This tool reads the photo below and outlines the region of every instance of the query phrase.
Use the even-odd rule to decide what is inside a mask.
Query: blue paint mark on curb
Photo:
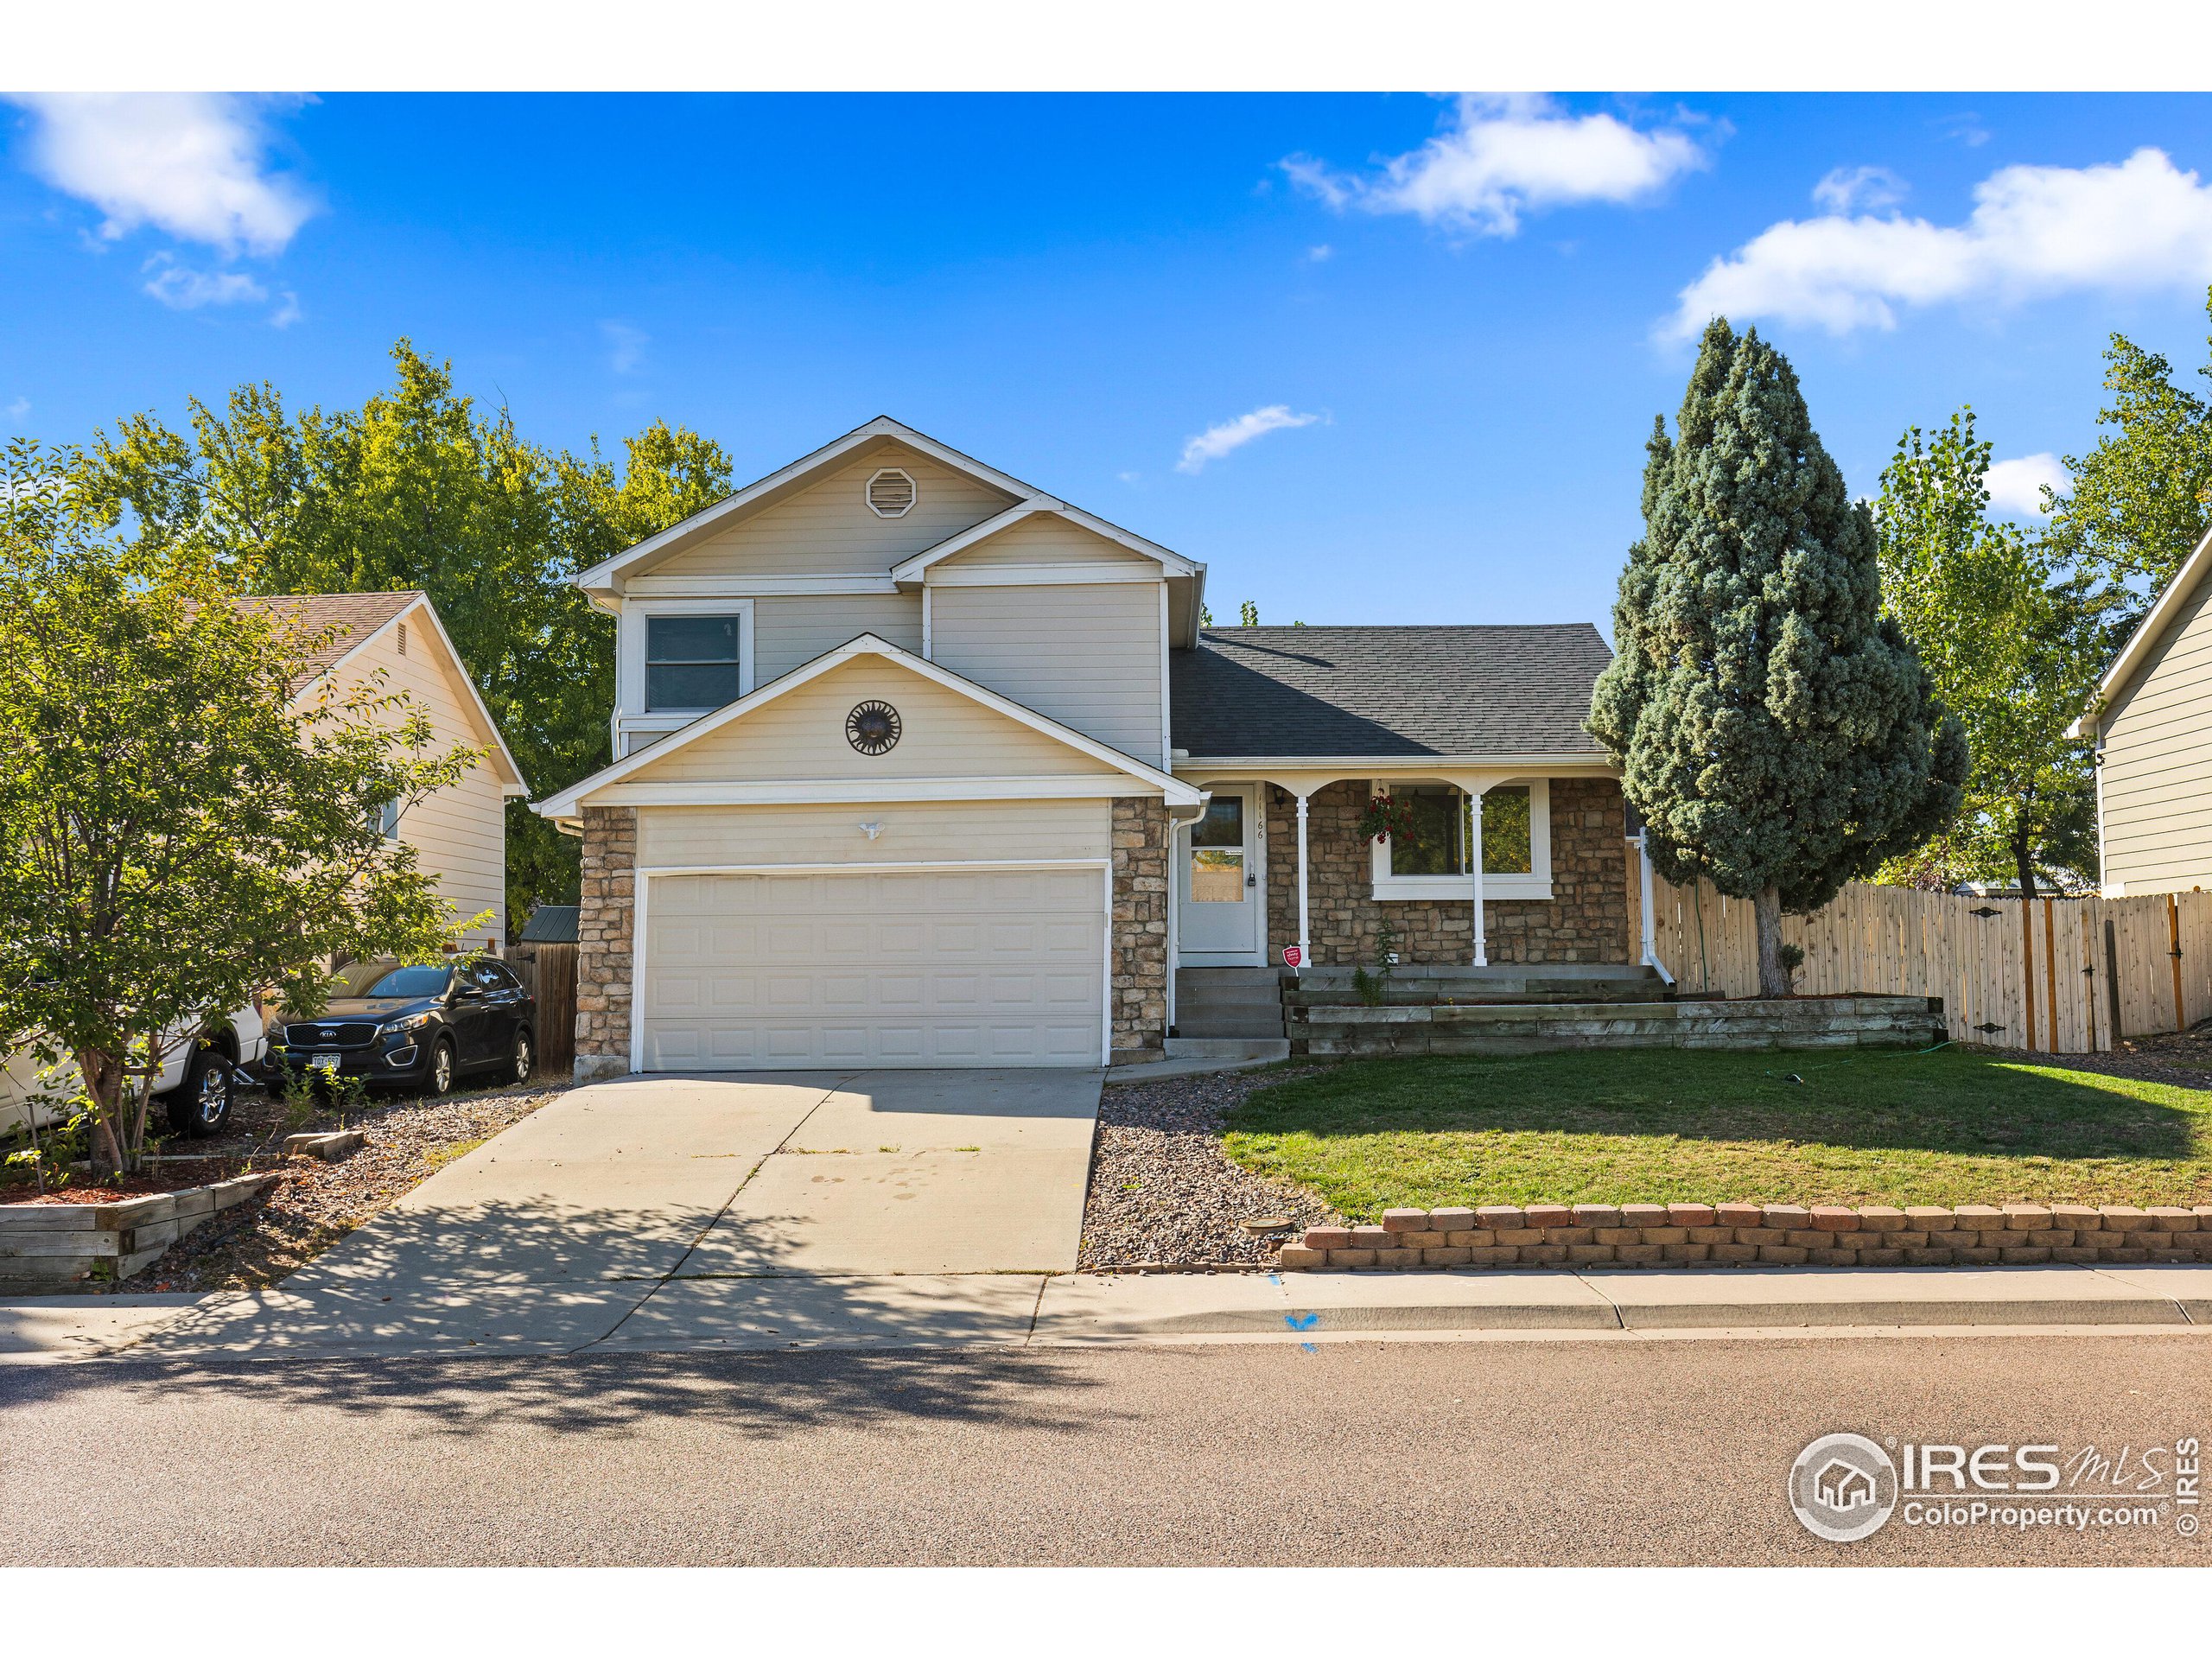
[[[1308,1342],[1300,1344],[1301,1349],[1306,1352],[1318,1354],[1319,1351],[1318,1344]]]
[[[1319,1323],[1320,1316],[1318,1312],[1302,1315],[1288,1314],[1285,1316],[1287,1325],[1295,1331],[1310,1330]]]

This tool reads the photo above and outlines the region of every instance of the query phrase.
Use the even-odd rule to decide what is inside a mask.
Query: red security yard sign
[[[1284,964],[1296,969],[1302,963],[1302,950],[1298,944],[1291,944],[1284,947],[1281,953]]]

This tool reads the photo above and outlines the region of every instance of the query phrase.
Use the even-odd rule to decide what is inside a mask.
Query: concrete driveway
[[[1026,1336],[1042,1275],[1074,1269],[1102,1078],[1095,1072],[1024,1070],[636,1077],[572,1090],[458,1160],[274,1290],[207,1305],[149,1338],[138,1352],[431,1352],[486,1347],[561,1352],[613,1338],[663,1286],[683,1286],[709,1326],[733,1320],[748,1334],[858,1330],[906,1341],[925,1329],[972,1340]],[[672,1310],[658,1309],[632,1337],[664,1325]]]

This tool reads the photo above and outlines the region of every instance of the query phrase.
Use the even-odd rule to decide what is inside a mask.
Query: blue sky
[[[1655,412],[1674,412],[1692,354],[1677,321],[1715,303],[1781,341],[1854,489],[1870,492],[1900,429],[1971,401],[2004,460],[2079,452],[2094,441],[2104,337],[2121,329],[2191,372],[2203,361],[2212,222],[2212,98],[1681,95],[1462,101],[1411,96],[454,97],[34,101],[0,110],[0,431],[67,442],[143,408],[181,422],[186,398],[265,377],[296,403],[353,404],[385,381],[389,343],[405,334],[544,443],[609,442],[664,415],[718,437],[748,480],[882,412],[1207,563],[1216,614],[1251,596],[1267,621],[1605,621],[1623,551],[1637,532],[1641,447]]]

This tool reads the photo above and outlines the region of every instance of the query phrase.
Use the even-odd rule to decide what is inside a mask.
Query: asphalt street
[[[2212,1431],[2212,1340],[2188,1332],[2175,1336],[1872,1335],[1838,1338],[1643,1338],[1234,1343],[1102,1348],[228,1363],[110,1360],[0,1369],[0,1558],[16,1564],[1734,1564],[2202,1563],[2207,1545],[2177,1532],[2171,1501],[2151,1525],[2083,1530],[1887,1527],[1860,1543],[1824,1543],[1801,1529],[1784,1500],[1787,1470],[1808,1440],[1840,1429],[1909,1441],[2095,1447],[2107,1460]]]

